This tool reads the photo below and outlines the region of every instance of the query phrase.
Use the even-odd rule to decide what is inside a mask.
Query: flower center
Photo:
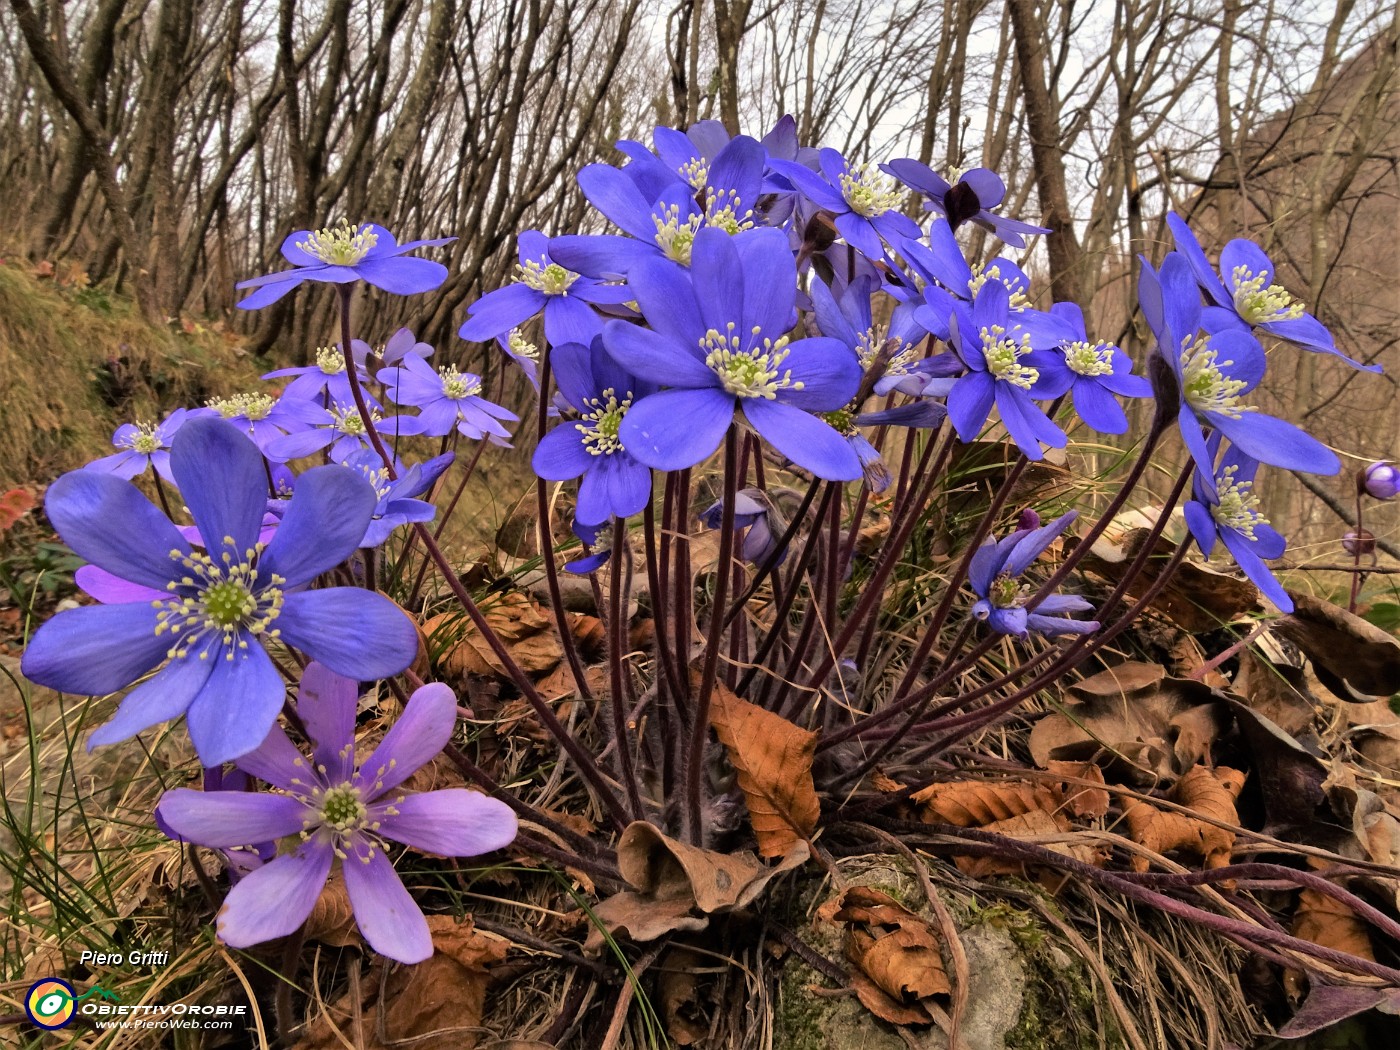
[[[1209,346],[1210,335],[1204,335],[1189,346],[1190,337],[1183,338],[1182,345],[1181,362],[1183,374],[1182,394],[1190,408],[1200,413],[1214,412],[1236,420],[1245,412],[1254,411],[1253,407],[1243,403],[1241,392],[1248,386],[1246,382],[1233,379],[1223,373],[1222,369],[1233,365],[1233,361],[1217,362],[1217,352]]]
[[[981,266],[969,281],[969,296],[972,300],[989,279],[997,281],[1008,289],[1010,308],[1015,311],[1021,311],[1029,307],[1029,301],[1018,279],[1014,275],[1002,278],[999,265]]]
[[[1244,265],[1233,268],[1231,275],[1231,282],[1234,288],[1234,303],[1241,318],[1251,324],[1256,324],[1301,318],[1305,312],[1303,305],[1294,299],[1288,291],[1278,284],[1266,284],[1268,274],[1254,274]]]
[[[721,192],[708,191],[705,200],[705,226],[722,229],[732,235],[754,228],[753,211],[745,208],[737,194],[732,189]]]
[[[319,347],[316,352],[316,365],[323,374],[332,375],[344,373],[346,369],[344,355],[338,347]]]
[[[259,543],[239,553],[231,537],[225,537],[217,560],[208,553],[171,551],[169,556],[183,567],[186,573],[166,586],[172,597],[153,601],[151,606],[157,609],[155,635],[170,633],[173,642],[166,655],[176,660],[200,649],[200,659],[208,659],[207,640],[216,635],[221,637],[225,660],[233,661],[236,652],[248,648],[244,633],[278,638],[280,632],[270,626],[279,617],[284,598],[281,588],[286,579],[273,573],[265,585],[259,585],[256,563],[266,544]]]
[[[578,278],[579,274],[573,272],[556,263],[549,263],[542,266],[536,259],[517,266],[517,279],[531,288],[547,295],[563,295]]]
[[[1255,529],[1269,524],[1269,520],[1258,510],[1260,500],[1253,492],[1253,481],[1236,481],[1237,465],[1227,466],[1216,479],[1218,504],[1211,508],[1213,517],[1220,526],[1230,528],[1252,541],[1256,540]]]
[[[276,403],[276,399],[270,395],[261,393],[246,393],[232,396],[228,398],[216,398],[208,400],[206,404],[216,410],[225,419],[246,419],[252,421],[259,421],[267,418]]]
[[[538,360],[539,350],[535,344],[528,342],[519,328],[515,328],[510,331],[507,339],[508,345],[512,353],[519,357],[531,360]]]
[[[852,166],[840,175],[840,189],[845,200],[853,212],[867,218],[873,218],[898,208],[902,202],[903,192],[895,181],[881,172],[872,163],[858,167]]]
[[[819,417],[826,422],[844,437],[848,438],[856,435],[857,431],[854,421],[855,416],[849,406],[834,411],[819,413]]]
[[[1039,372],[1037,368],[1019,363],[1021,358],[1030,352],[1029,335],[1025,334],[1012,338],[1000,324],[981,329],[982,350],[988,371],[996,379],[1024,389],[1032,387],[1039,380]]]
[[[856,351],[863,371],[869,371],[888,343],[893,342],[894,346],[888,351],[883,375],[888,376],[900,376],[907,375],[911,367],[916,363],[915,348],[912,344],[906,344],[896,336],[892,339],[887,337],[887,326],[875,325],[857,337]]]
[[[624,446],[618,438],[620,425],[632,402],[633,393],[629,390],[619,402],[613,387],[603,390],[601,397],[586,400],[589,411],[583,413],[579,422],[574,425],[581,434],[585,449],[593,456],[609,455],[623,450]]]
[[[1030,594],[1030,587],[1021,583],[1009,574],[1003,573],[995,578],[990,585],[987,598],[995,608],[1015,608],[1024,605]]]
[[[706,353],[705,362],[719,377],[725,390],[739,398],[761,398],[774,401],[778,390],[788,388],[800,391],[805,383],[791,379],[791,370],[779,371],[788,354],[786,336],[781,337],[775,342],[765,337],[761,345],[742,350],[739,337],[734,334],[735,323],[729,322],[726,335],[709,328],[699,345]],[[756,337],[760,331],[756,327],[752,333]]]
[[[449,365],[438,368],[443,396],[449,399],[458,400],[478,394],[482,388],[481,380],[474,374],[461,372],[454,366]]]
[[[698,192],[704,189],[707,183],[709,170],[708,162],[699,156],[682,164],[677,170],[679,175],[688,182],[692,189]]]
[[[363,437],[366,433],[365,421],[355,406],[345,406],[337,403],[331,409],[333,420],[332,426],[339,432],[348,436],[357,437]],[[371,408],[370,413],[371,422],[377,424],[382,421],[382,415]]]
[[[1113,356],[1116,349],[1114,345],[1101,342],[1092,344],[1085,341],[1075,341],[1065,348],[1065,361],[1070,370],[1081,376],[1097,376],[1113,374]]]
[[[298,242],[296,246],[303,251],[329,265],[349,266],[360,262],[377,243],[378,235],[373,232],[368,224],[353,226],[343,217],[337,225],[310,232],[308,237]]]
[[[652,217],[656,228],[655,242],[668,258],[684,266],[689,266],[695,235],[701,224],[703,218],[699,215],[694,215],[681,223],[678,205],[667,205],[659,216],[654,213]]]
[[[352,784],[342,784],[326,789],[320,800],[320,818],[323,824],[341,834],[353,833],[366,825],[367,808],[362,800],[360,789]]]
[[[149,455],[165,447],[157,433],[158,423],[136,423],[136,432],[127,436],[123,443],[124,447],[145,455]]]

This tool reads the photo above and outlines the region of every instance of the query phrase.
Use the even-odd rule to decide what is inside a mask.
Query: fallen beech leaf
[[[857,996],[873,1013],[892,1023],[928,1023],[933,1017],[922,1007],[921,1000],[950,994],[951,988],[935,931],[927,922],[882,892],[868,887],[852,886],[839,896],[832,920],[846,924],[845,955],[882,995],[876,996],[856,982]]]
[[[1075,817],[1095,819],[1104,817],[1109,809],[1111,798],[1105,787],[1105,779],[1101,769],[1092,762],[1075,762],[1052,760],[1045,766],[1050,773],[1066,778],[1063,785],[1064,805]],[[1090,786],[1070,781],[1091,781]]]
[[[1192,634],[1213,630],[1253,609],[1259,603],[1259,592],[1251,582],[1192,561],[1183,561],[1169,582],[1149,607],[1165,616],[1182,629]],[[1085,568],[1115,583],[1120,581],[1126,568],[1151,533],[1149,529],[1133,529],[1124,536],[1121,548],[1095,546],[1095,552],[1084,559]],[[1173,551],[1173,544],[1159,536],[1152,555],[1127,591],[1136,598],[1155,582],[1162,566]]]
[[[306,938],[337,947],[357,945],[361,940],[343,877],[338,870],[327,883],[308,917],[304,930]]]
[[[26,513],[36,505],[35,496],[25,488],[15,488],[9,490],[0,496],[0,533],[6,532]]]
[[[1400,640],[1365,620],[1331,603],[1308,595],[1289,592],[1295,603],[1294,612],[1281,619],[1273,629],[1296,645],[1308,656],[1322,684],[1343,699],[1366,702],[1400,692]]]
[[[1207,753],[1211,744],[1228,724],[1228,710],[1218,694],[1201,682],[1169,677],[1160,665],[1129,660],[1073,685],[1066,692],[1077,702],[1039,719],[1029,737],[1032,759],[1043,768],[1052,760],[1093,760],[1111,766],[1121,779],[1137,784],[1152,784],[1190,768]]]
[[[504,958],[510,942],[474,929],[470,918],[458,923],[452,916],[430,915],[427,919],[436,953],[420,964],[405,966],[380,958],[360,985],[361,993],[359,1032],[352,1031],[355,1009],[348,993],[311,1021],[294,1050],[341,1050],[348,1034],[362,1050],[397,1050],[406,1046],[418,1050],[473,1050],[486,1032],[481,1028],[490,966]]]
[[[658,961],[657,993],[660,1000],[662,1017],[669,1035],[678,1045],[689,1046],[704,1040],[709,1034],[710,1026],[705,1019],[705,1011],[701,1003],[701,983],[696,973],[710,962],[698,953],[686,948],[669,948]]]
[[[811,772],[818,734],[803,729],[775,714],[741,699],[718,681],[711,699],[710,722],[723,745],[737,774],[738,783],[745,796],[761,857],[770,858],[787,855],[814,831],[821,811]]]
[[[563,654],[553,622],[540,605],[523,592],[510,591],[481,606],[484,618],[516,663],[528,674],[545,674],[559,664]],[[438,664],[447,674],[508,677],[503,663],[469,618],[457,611],[435,615],[422,625],[432,651],[439,653]]]
[[[672,839],[645,821],[630,823],[617,843],[618,870],[633,889],[620,892],[594,906],[593,911],[609,934],[624,934],[635,942],[649,941],[671,931],[704,929],[711,915],[730,911],[750,905],[776,876],[801,865],[810,855],[806,841],[796,840],[791,851],[776,866],[766,866],[750,853],[726,854],[706,850]],[[604,944],[604,931],[595,926],[588,935],[584,950],[595,954]]]
[[[937,783],[912,795],[910,800],[923,806],[922,820],[926,823],[943,823],[963,827],[979,827],[1035,811],[1056,812],[1063,801],[1049,787],[1018,781],[963,780]]]
[[[590,662],[600,659],[605,652],[606,642],[606,628],[602,620],[594,616],[576,612],[566,613],[566,622],[583,659]]]
[[[1020,840],[1035,840],[1047,837],[1063,836],[1070,828],[1069,821],[1060,815],[1039,810],[987,825],[980,830]],[[1040,873],[1038,866],[1025,864],[1017,860],[990,855],[955,855],[953,859],[959,870],[971,877],[984,878],[996,875],[1023,876]],[[1097,841],[1087,837],[1083,842],[1038,842],[1046,849],[1096,867],[1102,867],[1107,859],[1106,849]],[[1041,879],[1052,893],[1056,890],[1055,880]]]
[[[1184,813],[1163,811],[1143,800],[1131,799],[1124,803],[1124,816],[1132,840],[1159,854],[1179,850],[1201,857],[1207,869],[1222,867],[1230,862],[1235,837],[1234,832]],[[1245,779],[1244,773],[1223,766],[1212,770],[1198,765],[1181,778],[1169,796],[1171,800],[1200,814],[1228,824],[1236,824],[1238,820],[1235,803]],[[1151,866],[1148,858],[1134,853],[1130,863],[1135,871],[1146,871]]]
[[[1289,735],[1296,735],[1311,725],[1314,717],[1314,702],[1307,692],[1304,677],[1300,669],[1271,661],[1247,648],[1239,653],[1239,667],[1230,690],[1243,699],[1250,709],[1263,715]]]

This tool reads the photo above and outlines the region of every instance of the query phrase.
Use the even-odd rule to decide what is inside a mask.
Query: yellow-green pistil
[[[710,328],[700,342],[700,349],[706,353],[705,362],[719,378],[725,390],[739,398],[762,398],[775,401],[777,392],[782,389],[802,390],[805,383],[792,379],[791,371],[780,368],[790,352],[784,349],[788,341],[784,335],[775,341],[764,336],[761,343],[742,351],[740,337],[735,334],[736,325],[730,321],[724,334]],[[751,334],[758,337],[761,330],[755,327]]]
[[[199,659],[209,658],[208,641],[216,635],[221,639],[225,660],[233,661],[236,652],[249,648],[244,633],[276,638],[280,632],[271,626],[280,614],[284,599],[281,587],[287,581],[274,573],[259,587],[256,561],[266,546],[259,542],[239,553],[232,537],[224,537],[218,558],[197,550],[186,554],[175,548],[169,556],[186,570],[181,577],[165,586],[173,597],[154,600],[152,606],[157,609],[155,635],[171,635],[168,658],[184,658],[199,649]]]
[[[854,213],[866,218],[874,218],[900,207],[904,194],[895,181],[881,172],[872,163],[860,166],[852,166],[840,175],[840,188],[843,198]]]
[[[1255,274],[1244,265],[1234,267],[1231,273],[1231,281],[1234,291],[1234,303],[1241,318],[1251,324],[1255,324],[1298,319],[1305,313],[1304,307],[1286,289],[1275,283],[1268,283],[1268,274]]]
[[[1065,348],[1065,360],[1069,369],[1079,375],[1086,376],[1097,376],[1113,374],[1113,356],[1116,349],[1114,345],[1102,342],[1094,343],[1083,341],[1075,341]]]
[[[1269,520],[1259,510],[1260,499],[1253,493],[1253,481],[1236,481],[1237,465],[1230,465],[1216,479],[1218,504],[1211,508],[1213,517],[1220,526],[1231,528],[1253,542],[1256,538],[1255,531],[1257,527],[1269,525]]]
[[[343,217],[337,225],[310,232],[307,238],[297,242],[297,248],[329,265],[353,265],[361,261],[376,244],[378,237],[368,224],[353,226]]]
[[[1014,338],[1003,326],[994,325],[980,329],[982,349],[988,372],[996,379],[1024,389],[1030,389],[1039,379],[1039,369],[1021,363],[1020,359],[1030,352],[1029,337],[1026,333]]]
[[[548,295],[564,295],[580,275],[569,270],[558,264],[552,262],[542,266],[537,260],[531,260],[517,266],[517,280],[536,290]]]
[[[1180,360],[1182,371],[1182,393],[1188,405],[1199,413],[1214,412],[1236,420],[1245,412],[1254,411],[1253,407],[1243,403],[1242,393],[1248,385],[1245,381],[1230,379],[1221,369],[1234,365],[1233,361],[1218,362],[1217,351],[1210,347],[1210,335],[1203,335],[1193,342],[1187,337],[1183,339]]]
[[[449,365],[438,368],[441,382],[441,389],[444,396],[450,399],[457,400],[478,394],[482,387],[479,377],[470,373],[462,373],[454,366]]]
[[[996,608],[1016,608],[1024,605],[1030,595],[1030,588],[1008,573],[1002,573],[991,582],[987,597],[989,602]]]
[[[593,456],[609,455],[624,449],[619,437],[620,425],[627,411],[631,406],[633,394],[628,390],[620,400],[614,388],[606,388],[598,398],[591,398],[584,401],[587,408],[575,426],[581,435],[585,450]]]
[[[259,393],[244,393],[225,398],[210,398],[206,403],[209,407],[213,407],[225,419],[245,418],[251,421],[258,421],[267,418],[276,403],[276,399],[270,395]]]
[[[136,429],[135,433],[130,434],[122,441],[122,447],[144,454],[150,454],[164,447],[156,432],[158,424],[147,422],[134,423]]]

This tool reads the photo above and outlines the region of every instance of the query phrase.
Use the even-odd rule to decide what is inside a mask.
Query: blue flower
[[[405,435],[445,436],[455,430],[474,440],[489,437],[493,444],[508,445],[510,434],[500,421],[516,421],[518,416],[480,396],[482,385],[479,375],[459,371],[455,366],[445,365],[435,369],[421,357],[407,355],[398,366],[380,371],[377,378],[384,384],[387,396],[398,405],[418,407],[421,413],[416,417],[399,417],[398,432]]]
[[[259,289],[237,304],[240,309],[258,309],[274,303],[306,280],[342,284],[361,280],[394,294],[407,295],[430,291],[440,286],[449,274],[446,267],[434,261],[406,256],[407,252],[422,247],[440,246],[455,241],[455,237],[415,241],[400,245],[388,231],[375,224],[351,225],[343,218],[339,225],[315,231],[296,231],[285,239],[281,248],[282,256],[296,268],[239,282],[235,287]]]
[[[112,444],[123,451],[95,460],[83,468],[109,474],[125,480],[133,479],[151,467],[164,479],[173,483],[168,450],[175,434],[188,420],[213,414],[212,410],[207,408],[190,410],[181,408],[175,410],[160,423],[128,423],[117,428],[113,435]]]
[[[921,162],[911,159],[900,159],[881,166],[885,170],[928,198],[926,208],[945,217],[953,229],[969,221],[989,231],[1006,243],[1016,247],[1025,247],[1024,234],[1048,234],[1050,229],[993,214],[992,210],[1001,204],[1005,195],[1005,186],[1001,178],[989,169],[978,167],[963,172],[953,184]]]
[[[1030,603],[1034,588],[1020,582],[1020,577],[1040,555],[1076,518],[1077,512],[1071,511],[1046,526],[1018,529],[999,541],[990,541],[975,551],[969,566],[969,582],[978,597],[971,610],[972,617],[987,623],[995,632],[1025,637],[1031,630],[1046,635],[1088,634],[1100,628],[1096,621],[1080,621],[1067,618],[1066,614],[1091,611],[1094,606],[1079,596],[1050,594],[1034,604]]]
[[[846,410],[822,414],[822,418],[846,437],[862,466],[865,484],[876,495],[885,491],[892,479],[881,453],[858,431],[874,427],[895,426],[916,429],[931,429],[939,427],[947,417],[947,410],[942,403],[926,397],[909,403],[878,411],[853,414]]]
[[[787,523],[779,513],[766,492],[756,488],[744,488],[735,493],[735,509],[733,526],[739,543],[737,549],[738,557],[757,566],[762,566],[778,551],[778,544],[788,527]],[[721,498],[698,516],[709,529],[722,528],[724,503]],[[773,565],[780,565],[785,561],[788,551],[784,549]]]
[[[519,234],[516,282],[488,293],[469,308],[469,316],[459,330],[460,337],[471,342],[482,342],[502,336],[543,312],[545,337],[552,346],[571,341],[588,343],[598,331],[601,323],[591,304],[618,305],[633,298],[626,286],[605,283],[570,270],[552,259],[550,248],[551,243],[540,231],[530,230]]]
[[[633,378],[607,354],[599,338],[589,347],[570,342],[554,348],[550,359],[559,391],[578,418],[568,419],[544,435],[533,454],[532,465],[537,475],[549,481],[566,481],[581,477],[575,514],[584,522],[602,522],[614,517],[623,519],[642,511],[652,495],[651,470],[629,454],[620,436],[621,425],[634,402],[656,391],[656,385]]]
[[[208,767],[244,754],[262,743],[284,703],[283,678],[262,646],[269,640],[292,646],[351,679],[371,680],[400,673],[415,658],[418,642],[414,625],[391,600],[359,588],[308,589],[311,582],[353,553],[366,531],[377,500],[373,488],[355,472],[336,466],[317,467],[299,476],[295,494],[270,543],[258,541],[268,495],[264,460],[251,441],[220,419],[193,419],[173,439],[172,472],[207,549],[194,549],[172,522],[129,482],[83,469],[63,475],[50,488],[45,505],[51,522],[75,553],[120,580],[161,593],[164,597],[84,607],[60,612],[39,629],[22,658],[22,672],[33,681],[62,692],[105,696],[160,670],[126,695],[114,717],[92,735],[89,746],[115,743],[183,714],[201,762]]]
[[[847,243],[872,260],[884,256],[886,244],[893,245],[907,238],[918,238],[919,226],[900,211],[906,195],[893,181],[879,172],[873,165],[853,166],[836,150],[828,148],[820,150],[819,159],[822,177],[797,162],[773,161],[774,169],[789,179],[800,194],[822,209],[832,213],[837,230]]]
[[[378,499],[369,525],[359,547],[374,548],[385,542],[394,530],[405,524],[431,521],[437,512],[432,503],[414,498],[427,491],[453,462],[455,453],[448,452],[422,464],[415,464],[403,471],[396,480],[390,480],[383,461],[375,450],[366,448],[352,454],[344,462],[345,466],[357,471],[373,486]]]
[[[956,304],[951,334],[954,345],[970,372],[956,381],[947,397],[948,414],[961,441],[973,442],[983,430],[994,403],[1009,434],[1029,460],[1043,459],[1042,444],[1061,449],[1068,443],[1065,433],[1033,402],[1041,374],[1027,360],[1033,349],[1032,333],[1011,310],[1009,292],[999,281],[986,281],[970,308],[961,303]]]
[[[1259,511],[1259,500],[1253,491],[1254,478],[1260,463],[1234,446],[1229,446],[1216,467],[1203,469],[1198,463],[1193,479],[1193,499],[1184,504],[1183,511],[1189,530],[1208,561],[1218,539],[1222,542],[1246,576],[1284,613],[1293,611],[1293,602],[1262,560],[1281,557],[1286,548],[1286,541]],[[1208,447],[1213,456],[1218,451],[1222,442],[1217,434],[1208,440]]]
[[[881,369],[872,391],[880,395],[895,391],[915,396],[944,396],[951,387],[949,376],[962,371],[962,365],[944,354],[934,359],[920,358],[919,347],[929,333],[915,320],[915,308],[906,302],[896,305],[887,324],[875,324],[872,295],[878,284],[872,276],[862,275],[855,278],[837,296],[822,280],[813,280],[810,292],[817,326],[823,335],[840,340],[857,357],[863,372],[868,374],[873,367]]]
[[[842,436],[810,413],[844,408],[860,384],[860,364],[838,340],[821,338],[789,340],[787,334],[795,324],[796,267],[784,232],[760,229],[733,237],[708,228],[697,235],[689,277],[672,264],[643,263],[634,270],[629,280],[650,329],[622,321],[610,321],[602,335],[607,352],[632,375],[671,388],[636,401],[620,424],[619,437],[630,455],[654,469],[671,470],[696,465],[717,450],[739,407],[748,424],[791,461],[827,480],[853,480],[861,476],[860,463]]]
[[[276,397],[270,394],[256,392],[211,399],[208,404],[219,416],[247,434],[260,449],[266,449],[271,442],[287,434],[304,432],[314,427],[327,425],[331,420],[330,414],[318,404],[295,397]]]
[[[1086,334],[1082,310],[1073,302],[1054,303],[1050,311],[1050,325],[1058,325],[1054,350],[1034,350],[1027,360],[1041,375],[1035,391],[1042,397],[1055,398],[1071,392],[1076,413],[1094,430],[1107,434],[1122,434],[1128,429],[1128,421],[1115,396],[1144,398],[1152,396],[1151,384],[1144,378],[1132,374],[1133,363],[1126,353],[1113,344],[1090,340]]]
[[[1220,255],[1220,275],[1216,273],[1195,235],[1178,215],[1170,212],[1167,219],[1178,251],[1185,257],[1199,285],[1213,305],[1206,308],[1205,327],[1213,329],[1229,324],[1245,328],[1253,327],[1310,351],[1335,355],[1358,369],[1374,372],[1382,372],[1380,365],[1364,365],[1338,350],[1329,331],[1286,290],[1275,282],[1275,269],[1269,258],[1258,246],[1247,240],[1235,239],[1228,242]]]
[[[315,357],[315,364],[274,370],[261,376],[264,381],[292,376],[296,377],[283,388],[283,397],[321,403],[324,407],[329,402],[352,403],[353,395],[341,346],[337,345],[318,348]],[[368,383],[365,362],[372,349],[362,340],[352,340],[351,351],[356,366],[357,376],[363,388]],[[369,403],[379,406],[371,398]]]
[[[981,287],[990,281],[1000,282],[1008,290],[1010,310],[1019,314],[1029,309],[1030,281],[1026,274],[1011,261],[1001,257],[994,258],[974,271],[965,259],[949,223],[936,219],[930,226],[927,246],[914,239],[903,241],[898,247],[910,267],[924,280],[923,303],[916,311],[916,320],[940,339],[948,340],[953,309],[956,302],[972,303]],[[905,277],[895,287],[913,288],[913,283]],[[905,292],[904,299],[913,298]]]
[[[1202,309],[1200,295],[1188,259],[1174,251],[1165,258],[1159,275],[1144,260],[1139,285],[1139,303],[1157,342],[1156,351],[1174,375],[1181,395],[1178,425],[1185,444],[1202,470],[1212,471],[1214,459],[1206,445],[1205,427],[1217,430],[1243,451],[1261,462],[1285,469],[1324,474],[1337,474],[1341,463],[1330,450],[1292,424],[1264,414],[1244,402],[1244,397],[1260,383],[1267,363],[1262,346],[1245,330],[1231,326],[1210,333],[1201,333]]]

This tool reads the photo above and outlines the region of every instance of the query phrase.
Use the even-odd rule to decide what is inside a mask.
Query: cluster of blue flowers
[[[1121,399],[1154,397],[1174,414],[1197,471],[1185,521],[1207,557],[1219,542],[1280,610],[1292,604],[1265,564],[1286,546],[1262,515],[1253,488],[1259,465],[1335,474],[1338,457],[1299,429],[1247,403],[1267,365],[1261,336],[1343,358],[1324,327],[1276,283],[1272,264],[1254,244],[1231,241],[1216,272],[1186,225],[1170,216],[1176,247],[1157,269],[1144,261],[1139,295],[1160,362],[1156,391],[1121,348],[1088,335],[1082,311],[1070,302],[1036,308],[1029,276],[1007,257],[969,262],[956,231],[971,222],[1016,247],[1044,229],[996,214],[1005,186],[981,167],[948,181],[912,159],[874,167],[800,145],[789,117],[760,141],[703,121],[685,132],[657,127],[653,147],[619,142],[625,164],[586,166],[578,183],[616,233],[559,236],[522,232],[516,280],[471,304],[461,337],[497,344],[551,403],[555,423],[532,452],[540,479],[578,482],[574,530],[587,543],[651,505],[654,474],[702,465],[740,427],[814,478],[885,488],[891,478],[865,429],[950,427],[964,443],[978,439],[994,416],[1027,459],[1067,445],[1065,399],[1088,429],[1119,435],[1129,426]],[[361,767],[353,762],[357,684],[402,674],[419,652],[416,626],[388,599],[354,579],[397,528],[434,518],[430,498],[462,438],[508,445],[516,416],[483,396],[481,377],[433,359],[434,349],[403,328],[378,349],[358,340],[317,350],[312,364],[267,373],[282,391],[242,393],[115,432],[117,451],[59,479],[47,493],[48,518],[86,565],[77,582],[97,602],[60,613],[38,630],[22,661],[28,678],[64,692],[103,696],[134,686],[90,743],[111,744],[181,716],[210,779],[204,792],[172,791],[158,814],[169,833],[215,848],[257,847],[230,860],[244,876],[220,921],[229,944],[253,944],[299,926],[338,858],[360,921],[375,948],[408,962],[432,951],[424,925],[385,858],[383,838],[460,857],[499,848],[515,835],[515,817],[504,805],[464,791],[402,796],[398,785],[449,740],[456,704],[444,686],[420,688],[383,744]],[[303,283],[367,284],[404,296],[440,287],[447,268],[408,253],[452,238],[399,243],[382,226],[342,224],[289,236],[281,251],[293,268],[244,282],[243,308],[265,307]],[[1072,512],[1043,527],[1035,516],[970,556],[971,616],[999,634],[1085,635],[1098,628],[1083,597],[1039,593],[1021,577],[1075,520]],[[732,514],[742,556],[757,563],[780,562],[786,525],[763,490],[740,489]],[[308,761],[277,724],[299,677],[296,712],[314,750]],[[438,456],[410,464],[400,454],[412,437],[439,438]],[[1378,463],[1366,490],[1395,495],[1395,470]],[[912,190],[925,200],[926,228],[906,214]],[[175,522],[165,485],[174,485],[189,522]],[[279,789],[273,796],[242,791],[245,775]],[[608,556],[599,549],[569,567],[593,572]],[[297,834],[302,843],[276,860],[273,840]],[[160,508],[131,482],[150,471]],[[716,528],[726,516],[717,504],[701,517]]]

